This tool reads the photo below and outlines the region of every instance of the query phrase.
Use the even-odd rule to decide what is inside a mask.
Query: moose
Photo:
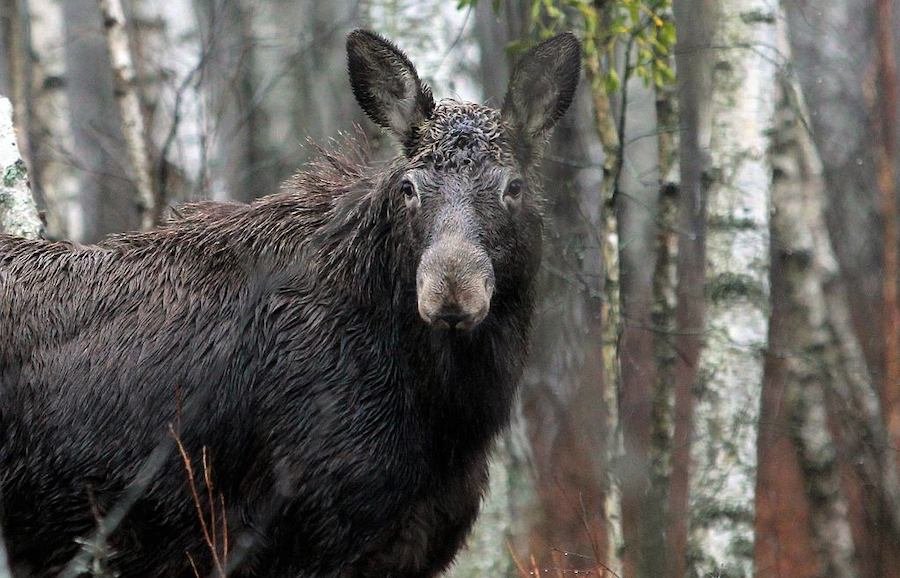
[[[93,246],[0,236],[0,527],[15,576],[58,576],[101,533],[104,566],[123,577],[186,577],[207,572],[217,560],[205,535],[232,543],[220,575],[288,577],[433,577],[449,567],[478,514],[492,442],[507,424],[526,354],[542,240],[541,193],[536,167],[552,127],[570,105],[579,79],[581,48],[573,34],[563,33],[532,47],[515,66],[501,110],[448,98],[436,102],[405,53],[373,31],[355,30],[346,38],[351,89],[366,115],[398,140],[398,157],[386,164],[369,163],[360,138],[349,137],[287,182],[281,191],[248,204],[199,203],[151,231],[114,235]],[[216,508],[229,534],[204,526],[201,514]],[[199,464],[202,454],[211,466],[204,476]]]

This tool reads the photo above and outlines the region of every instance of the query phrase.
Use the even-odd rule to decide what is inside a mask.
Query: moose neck
[[[526,281],[495,298],[490,314],[479,326],[468,332],[433,329],[418,316],[414,293],[400,300],[401,310],[395,312],[400,322],[399,338],[409,378],[405,384],[422,417],[423,441],[433,443],[435,451],[429,455],[439,456],[441,466],[452,468],[476,455],[482,455],[496,436],[508,422],[526,354],[533,298],[530,283]]]

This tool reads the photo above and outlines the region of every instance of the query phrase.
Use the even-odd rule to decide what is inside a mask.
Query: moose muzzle
[[[436,328],[463,331],[471,330],[484,320],[488,313],[495,283],[494,272],[489,257],[483,249],[463,238],[454,236],[441,239],[426,250],[420,262],[417,273],[417,297],[419,313],[423,320]]]

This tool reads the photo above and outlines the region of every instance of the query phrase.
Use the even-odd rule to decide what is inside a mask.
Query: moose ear
[[[409,150],[416,138],[418,127],[433,114],[434,102],[430,89],[421,82],[414,67],[406,55],[389,41],[372,32],[358,29],[349,34],[347,40],[348,68],[353,92],[357,101],[368,116],[377,124],[392,131]]]
[[[581,63],[581,44],[572,33],[566,32],[553,37],[532,48],[523,56],[514,69],[502,109],[503,120],[527,143],[540,143],[548,137],[549,131],[571,104],[579,79]]]

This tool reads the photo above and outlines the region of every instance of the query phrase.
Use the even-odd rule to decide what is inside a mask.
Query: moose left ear
[[[579,80],[581,64],[581,44],[572,33],[566,32],[553,37],[530,49],[521,59],[514,69],[502,109],[502,117],[516,133],[528,143],[539,144],[548,137],[550,130],[571,104]]]
[[[372,32],[358,29],[348,34],[347,43],[348,66],[352,89],[356,99],[368,116],[377,124],[392,131],[406,148],[410,149],[417,136],[417,128],[432,115],[435,105],[430,89],[421,82],[414,67],[406,55],[389,41]]]

